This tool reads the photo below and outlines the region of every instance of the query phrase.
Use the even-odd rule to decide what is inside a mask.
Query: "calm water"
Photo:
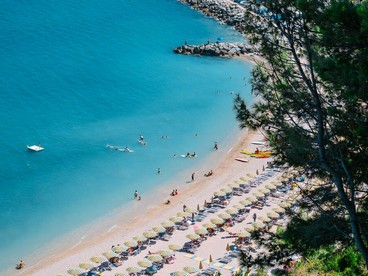
[[[190,43],[202,43],[222,36],[226,42],[243,40],[234,31],[199,14],[174,0],[113,0],[95,1],[49,0],[25,1],[1,0],[0,19],[0,135],[1,158],[0,163],[0,268],[7,268],[49,241],[62,234],[88,222],[129,201],[135,189],[148,191],[181,171],[201,161],[212,149],[214,140],[223,143],[236,126],[230,91],[241,92],[246,98],[249,93],[244,78],[249,79],[249,68],[242,61],[174,55],[171,50],[186,40]],[[199,157],[194,160],[174,159],[173,154],[183,154],[189,151],[197,152]],[[106,148],[106,144],[129,146],[135,153],[119,152]],[[32,153],[27,151],[24,146],[39,143],[45,147],[44,152]],[[149,145],[143,148],[136,142],[141,133]],[[159,178],[156,173],[159,166],[162,172]],[[167,135],[168,139],[161,139],[161,135]]]

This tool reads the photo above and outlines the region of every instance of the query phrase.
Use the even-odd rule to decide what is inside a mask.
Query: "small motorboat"
[[[44,150],[44,148],[39,145],[35,145],[29,146],[27,145],[28,150],[37,152],[40,151]]]

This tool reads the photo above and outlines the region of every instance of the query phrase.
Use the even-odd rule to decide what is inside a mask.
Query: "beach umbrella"
[[[117,253],[121,253],[127,251],[129,248],[125,246],[114,246],[112,249],[113,252]]]
[[[96,266],[90,263],[81,263],[80,262],[79,267],[85,270],[90,270]]]
[[[203,266],[202,261],[200,261],[199,268],[201,271],[203,268]]]
[[[266,217],[258,217],[257,219],[262,222],[269,222],[272,220],[270,218]]]
[[[142,235],[138,235],[140,236],[136,236],[132,238],[138,242],[143,242],[147,240],[148,239],[144,236]]]
[[[147,256],[147,259],[152,262],[160,262],[164,259],[163,258],[161,255],[155,254],[153,255],[151,255]]]
[[[221,213],[223,214],[219,214],[218,217],[224,220],[232,218],[231,217],[231,215],[226,213]]]
[[[276,186],[272,184],[269,184],[265,186],[267,189],[271,190],[275,190],[276,188]]]
[[[280,207],[284,208],[288,208],[292,205],[290,203],[286,202],[282,202],[278,205],[280,205]]]
[[[232,189],[228,187],[224,187],[220,189],[222,191],[227,194],[228,194],[232,193]]]
[[[183,268],[184,271],[190,274],[191,274],[195,273],[199,271],[198,269],[192,266],[187,266]]]
[[[274,212],[268,212],[267,215],[269,218],[273,219],[277,219],[281,216],[280,215]]]
[[[70,270],[69,268],[67,272],[72,275],[77,276],[84,273],[84,271],[79,268],[71,268]]]
[[[218,191],[213,194],[217,197],[222,197],[226,195],[226,193],[222,191]]]
[[[254,226],[255,230],[257,230],[261,229],[265,227],[265,224],[264,224],[260,222],[253,222],[252,225]]]
[[[175,223],[179,223],[183,221],[185,219],[182,217],[173,217],[169,218],[169,220]]]
[[[166,228],[175,226],[175,223],[171,221],[165,221],[161,223],[162,226]]]
[[[240,238],[246,238],[251,236],[251,234],[250,233],[246,231],[243,231],[236,234],[236,236]]]
[[[174,251],[177,251],[182,249],[183,247],[184,246],[174,244],[170,244],[169,246],[168,244],[168,248]]]
[[[138,267],[129,267],[125,270],[128,271],[130,273],[138,273],[142,271],[142,269]]]
[[[124,242],[124,245],[130,248],[133,248],[138,246],[138,243],[135,241],[128,241]]]
[[[199,212],[201,210],[199,204],[197,204],[197,211]]]
[[[245,206],[241,205],[233,205],[232,207],[238,210],[241,210],[245,208]]]
[[[119,256],[115,253],[111,251],[107,251],[109,252],[103,252],[102,255],[103,255],[108,259],[112,258],[113,257],[117,257]]]
[[[249,206],[253,203],[251,201],[247,200],[243,200],[239,202],[241,204],[245,206]]]
[[[235,188],[239,188],[239,184],[235,183],[230,183],[232,184],[228,184],[229,187],[233,189]]]
[[[156,232],[158,233],[162,233],[166,232],[166,229],[165,228],[161,226],[159,226],[151,228]]]
[[[170,257],[174,255],[174,252],[171,250],[159,250],[158,253],[159,254],[163,257],[166,258],[166,257]]]
[[[94,256],[90,258],[91,261],[96,263],[100,263],[105,262],[108,260],[104,257],[100,256]]]
[[[246,200],[252,202],[253,203],[257,201],[256,197],[252,196],[249,196],[245,198]]]
[[[216,225],[212,223],[209,222],[204,224],[203,223],[202,227],[206,228],[209,229],[207,228],[215,229],[216,227]]]
[[[211,263],[213,262],[212,255],[210,255],[209,260],[210,264]]]
[[[229,243],[227,243],[226,250],[226,251],[230,251],[230,247]]]
[[[224,220],[220,218],[214,218],[210,220],[213,224],[218,225],[220,225],[224,223]]]
[[[255,229],[253,225],[250,224],[248,225],[244,228],[247,232],[252,233],[250,232],[254,232]]]
[[[274,211],[279,214],[281,214],[285,213],[285,209],[281,208],[282,207],[276,207],[272,209]]]
[[[208,233],[207,229],[203,228],[199,228],[195,230],[195,233],[199,235],[204,235],[208,234]]]
[[[196,234],[187,234],[186,237],[191,240],[196,240],[200,239],[200,236]]]
[[[148,232],[144,232],[143,235],[144,237],[152,239],[150,238],[154,238],[158,236],[158,233],[156,232],[150,231],[146,231]]]
[[[207,207],[208,204],[206,200],[204,202],[204,207]]]
[[[238,214],[238,210],[237,209],[233,209],[229,208],[231,209],[226,209],[225,212],[231,215],[235,215]]]
[[[264,194],[259,192],[255,192],[251,194],[257,198],[261,198],[264,197]]]
[[[153,263],[151,261],[144,259],[146,260],[142,260],[138,261],[138,265],[141,267],[147,268],[153,266]]]
[[[258,192],[265,194],[269,194],[271,191],[269,189],[263,188],[264,189],[259,189]]]
[[[177,213],[178,218],[179,217],[184,217],[182,218],[188,217],[192,214],[191,213],[185,212],[181,212]]]
[[[176,271],[171,273],[170,272],[170,276],[187,276],[190,275],[186,272],[180,271]]]
[[[186,209],[185,207],[185,212],[187,212],[191,214],[198,212],[197,211],[197,209],[192,208],[188,207]]]
[[[247,176],[251,178],[253,178],[257,176],[256,174],[252,173],[247,173]]]

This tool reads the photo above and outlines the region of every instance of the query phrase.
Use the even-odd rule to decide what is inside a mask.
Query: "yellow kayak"
[[[271,156],[272,155],[272,151],[261,151],[257,153],[244,150],[243,150],[239,152],[243,154],[250,155],[251,157],[262,158],[267,158]]]

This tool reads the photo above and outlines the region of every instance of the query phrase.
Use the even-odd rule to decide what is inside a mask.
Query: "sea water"
[[[213,149],[214,140],[222,145],[237,126],[232,108],[234,92],[250,99],[248,80],[250,66],[240,60],[176,55],[171,49],[184,43],[193,44],[205,43],[221,37],[228,42],[245,40],[233,30],[188,8],[175,0],[106,0],[102,1],[92,0],[49,0],[25,1],[1,0],[0,19],[0,146],[1,150],[0,169],[0,270],[6,269],[57,237],[108,213],[131,200],[135,189],[146,193],[183,171],[200,163]],[[25,146],[39,143],[46,149],[41,152],[28,152]],[[133,154],[107,148],[107,144],[132,148]],[[190,160],[176,156],[195,151],[199,157]],[[148,145],[142,146],[136,141],[141,133]],[[156,175],[159,167],[162,174]]]

